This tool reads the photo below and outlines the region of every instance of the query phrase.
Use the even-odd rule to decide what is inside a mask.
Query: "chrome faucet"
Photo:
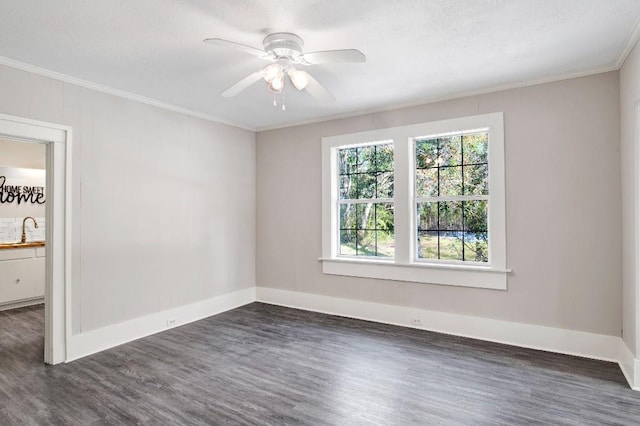
[[[26,241],[26,234],[25,230],[26,226],[26,222],[29,218],[30,219],[33,221],[35,229],[36,228],[38,228],[38,224],[34,218],[30,216],[23,218],[22,232],[21,243],[25,243]]]

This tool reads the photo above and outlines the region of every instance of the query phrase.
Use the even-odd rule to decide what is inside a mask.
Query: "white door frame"
[[[71,127],[0,114],[0,136],[30,142],[43,143],[47,144],[46,177],[47,196],[46,201],[46,252],[45,317],[44,362],[50,365],[65,362],[68,342],[71,335],[71,179],[71,151],[72,131]]]
[[[634,168],[635,170],[636,197],[634,209],[635,223],[635,278],[634,282],[635,288],[634,313],[635,331],[635,348],[631,348],[634,352],[637,363],[640,358],[640,98],[635,102],[635,125],[633,137],[636,152]],[[640,372],[636,367],[635,376],[635,386],[640,386]]]

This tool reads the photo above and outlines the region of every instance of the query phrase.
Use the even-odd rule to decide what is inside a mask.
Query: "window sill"
[[[507,290],[507,275],[511,270],[481,266],[469,265],[435,264],[416,263],[406,264],[400,264],[390,260],[341,258],[319,258],[323,263],[323,273],[327,274],[413,282],[502,290]]]

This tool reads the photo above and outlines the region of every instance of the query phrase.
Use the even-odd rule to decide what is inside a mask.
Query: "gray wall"
[[[0,65],[0,113],[73,126],[72,245],[73,249],[72,294],[72,329],[75,334],[253,286],[255,282],[255,133],[165,110],[87,89]]]
[[[640,47],[637,43],[620,70],[620,101],[621,123],[622,192],[623,238],[623,296],[623,339],[636,358],[640,355],[640,351],[638,339],[639,327],[639,318],[638,281],[637,270],[638,266],[637,237],[637,223],[640,212],[638,208],[638,135],[636,129],[636,104],[640,99]]]
[[[621,224],[619,90],[617,71],[597,75],[350,118],[257,133],[257,274],[259,286],[541,325],[619,336],[621,327]],[[321,137],[497,111],[504,111],[505,127],[507,202],[507,264],[513,271],[508,280],[508,291],[500,291],[323,275],[318,259],[321,255]]]

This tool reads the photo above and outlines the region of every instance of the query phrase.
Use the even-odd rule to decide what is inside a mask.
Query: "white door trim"
[[[47,165],[46,242],[45,325],[45,338],[44,361],[49,364],[56,364],[66,361],[67,343],[71,333],[71,181],[71,153],[72,131],[71,127],[2,114],[0,114],[0,136],[13,139],[47,144]]]
[[[635,257],[634,261],[635,267],[634,276],[635,296],[634,305],[635,347],[630,348],[637,359],[640,359],[640,98],[635,102],[635,125],[633,138],[634,138],[636,152],[634,168],[634,172],[636,191],[634,205],[635,231]],[[635,385],[640,387],[640,382]],[[639,370],[636,374],[640,374]]]

